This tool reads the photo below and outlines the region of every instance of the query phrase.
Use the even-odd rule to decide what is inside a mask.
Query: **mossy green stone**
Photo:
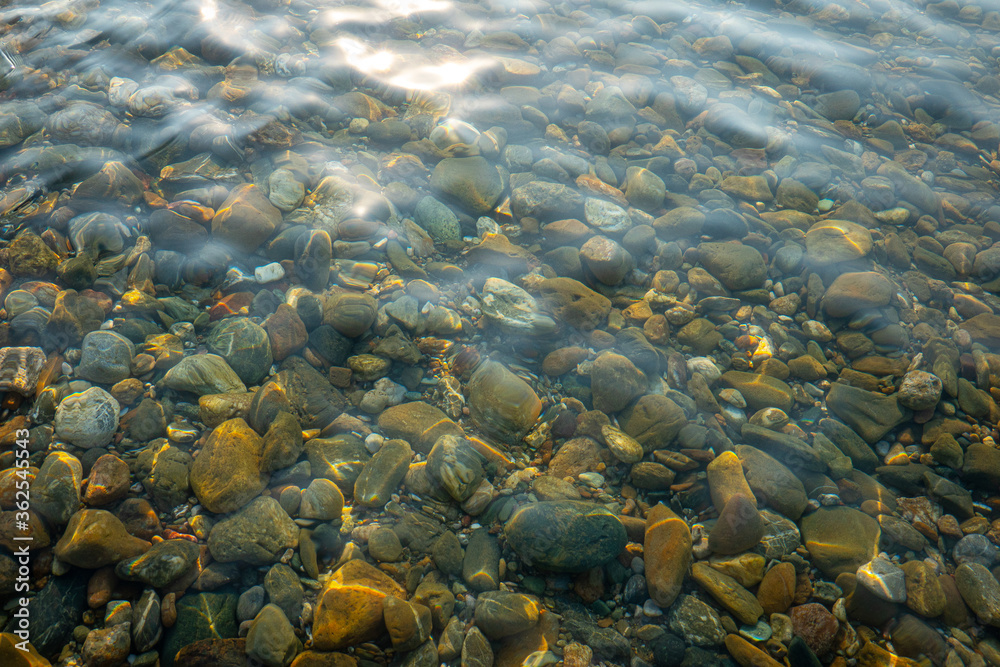
[[[509,544],[521,558],[539,569],[563,572],[580,572],[602,565],[617,556],[627,543],[626,530],[618,517],[599,505],[578,501],[543,501],[523,507],[507,522],[504,532]]]

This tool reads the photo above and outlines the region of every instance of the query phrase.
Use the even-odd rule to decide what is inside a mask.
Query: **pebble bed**
[[[1000,13],[986,1],[670,3],[666,1],[327,3],[304,0],[13,3],[0,7],[0,622],[0,663],[5,667],[382,667],[588,667],[596,664],[635,667],[1000,667],[1000,297],[1000,45]],[[22,596],[31,618],[30,652],[16,647]],[[30,535],[28,591],[15,554]],[[23,480],[30,480],[30,510],[18,513]]]

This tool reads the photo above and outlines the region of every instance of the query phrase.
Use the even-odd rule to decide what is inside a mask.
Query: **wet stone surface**
[[[41,5],[14,0],[0,22],[0,620],[0,664],[132,666],[609,665],[1000,665],[1000,620],[1000,252],[998,11],[988,3],[757,3],[554,2],[333,5],[306,0],[151,5],[108,0]],[[14,649],[21,597],[28,598],[34,653]],[[22,591],[17,549],[32,536],[30,578]]]

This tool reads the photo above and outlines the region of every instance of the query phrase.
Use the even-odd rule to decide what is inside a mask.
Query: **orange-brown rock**
[[[130,535],[117,517],[109,512],[102,510],[87,509],[78,511],[71,517],[63,535],[54,548],[55,555],[64,562],[78,567],[94,569],[142,554],[150,548],[150,543]]]
[[[11,633],[0,633],[0,663],[5,667],[50,667],[51,663],[39,654],[30,643],[26,644],[27,650],[23,650],[17,646],[22,641],[18,636]]]
[[[794,599],[796,584],[796,575],[794,565],[787,562],[782,562],[773,567],[765,573],[757,592],[757,597],[767,617],[774,613],[785,613],[791,605]]]
[[[736,454],[730,450],[722,453],[709,463],[707,467],[707,478],[713,503],[717,511],[721,513],[730,499],[736,495],[743,495],[748,499],[755,502],[755,497],[744,475],[742,464]]]
[[[267,332],[271,347],[272,355],[275,361],[280,361],[304,347],[308,339],[306,328],[295,308],[287,304],[280,304],[275,313],[271,315],[265,323],[264,327]]]
[[[330,651],[342,649],[358,643],[375,640],[386,632],[383,616],[383,600],[390,595],[406,600],[405,590],[385,574],[362,560],[350,560],[333,573],[320,594],[315,611],[313,631],[313,647],[319,650]]]
[[[737,635],[729,634],[725,640],[725,646],[734,660],[744,667],[783,667],[783,665],[772,658],[768,654]]]
[[[646,530],[644,540],[644,552],[647,581],[650,597],[662,608],[666,609],[673,603],[680,591],[691,561],[692,537],[688,525],[666,505],[659,504],[649,510],[646,521]]]

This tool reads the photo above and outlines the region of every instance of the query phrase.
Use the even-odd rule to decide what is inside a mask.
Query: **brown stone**
[[[194,494],[208,510],[218,513],[232,512],[242,507],[259,495],[266,485],[268,477],[261,469],[262,438],[241,418],[226,421],[214,429],[191,467],[190,482]]]
[[[787,562],[783,562],[776,565],[766,572],[757,592],[757,597],[764,611],[765,615],[769,616],[774,613],[785,613],[793,602],[796,585],[796,575],[794,565]]]
[[[765,652],[739,636],[734,634],[728,634],[725,639],[725,645],[731,656],[743,667],[783,667],[783,663],[778,662],[772,658]]]
[[[250,253],[257,249],[273,232],[281,223],[281,212],[271,204],[260,188],[253,184],[246,184],[235,187],[212,219],[212,234],[216,239],[224,241],[240,252]]]
[[[647,582],[650,596],[660,607],[666,609],[672,604],[680,592],[691,561],[692,537],[688,525],[666,505],[659,504],[649,510],[646,519],[646,529],[644,539],[644,552]]]
[[[280,304],[275,313],[268,318],[264,325],[270,342],[272,355],[275,361],[281,361],[304,347],[308,339],[308,335],[305,327],[295,308],[287,304]]]
[[[947,603],[947,598],[939,580],[930,567],[923,560],[910,560],[901,565],[905,575],[905,582],[907,598],[906,605],[915,612],[927,618],[934,618],[944,613]]]
[[[829,652],[833,647],[837,632],[839,628],[839,622],[828,609],[821,604],[815,603],[811,603],[794,607],[790,613],[794,634],[802,638],[817,656],[822,656]]]
[[[362,560],[350,560],[332,574],[319,596],[314,614],[313,645],[317,650],[332,651],[342,649],[362,642],[374,640],[386,632],[383,611],[383,601],[389,594],[405,601],[406,591],[385,574]]]
[[[76,512],[70,520],[62,537],[54,548],[55,555],[63,562],[83,568],[97,568],[140,555],[150,548],[150,543],[130,535],[120,520],[108,511],[88,509]]]

